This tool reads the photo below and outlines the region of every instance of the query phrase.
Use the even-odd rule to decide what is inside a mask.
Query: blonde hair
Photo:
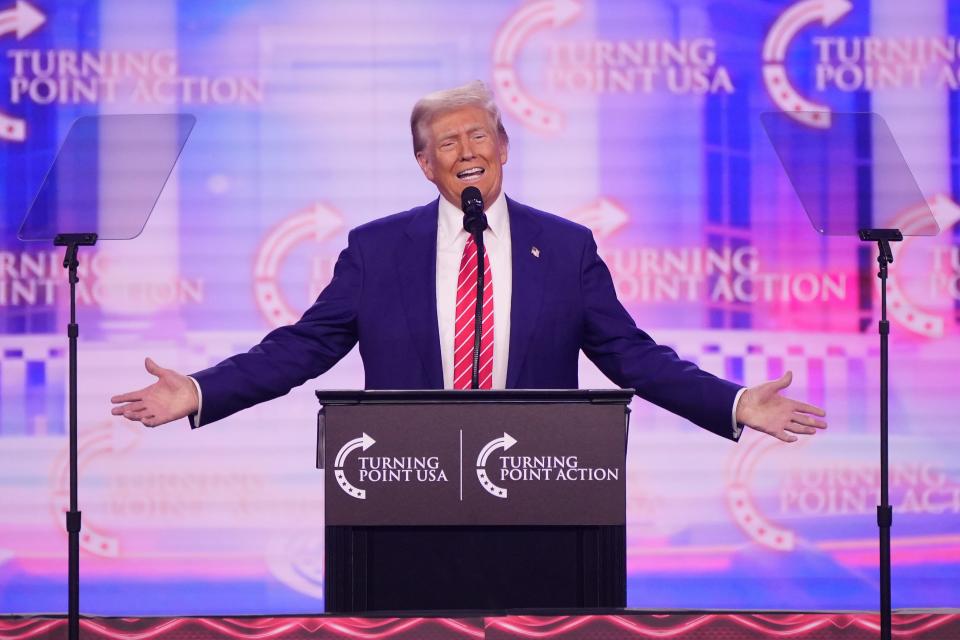
[[[509,140],[502,122],[500,111],[495,102],[492,93],[485,83],[479,79],[464,85],[431,93],[423,97],[414,105],[411,115],[410,123],[415,155],[426,146],[427,128],[436,116],[466,106],[474,106],[485,110],[491,117],[502,140],[507,144]]]

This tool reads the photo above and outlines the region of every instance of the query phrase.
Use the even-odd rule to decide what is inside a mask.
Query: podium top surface
[[[563,390],[550,389],[542,390],[510,389],[508,390],[328,390],[315,392],[320,403],[326,405],[383,404],[417,404],[454,403],[463,404],[486,403],[564,403],[625,404],[630,402],[634,394],[632,389],[585,389]]]

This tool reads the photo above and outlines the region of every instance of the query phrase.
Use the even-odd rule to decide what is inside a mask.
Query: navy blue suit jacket
[[[442,389],[443,381],[436,303],[436,252],[439,202],[435,202],[365,224],[349,232],[347,248],[339,256],[332,280],[298,322],[272,331],[253,349],[193,375],[202,388],[202,424],[207,424],[253,405],[285,394],[292,388],[327,371],[359,342],[367,389]],[[733,438],[731,411],[739,386],[703,371],[639,330],[616,296],[610,273],[599,256],[590,229],[507,199],[512,247],[512,297],[507,388],[534,389],[573,389],[578,387],[578,357],[581,349],[617,386],[634,389],[639,396],[726,438]],[[539,258],[530,249],[539,248]]]

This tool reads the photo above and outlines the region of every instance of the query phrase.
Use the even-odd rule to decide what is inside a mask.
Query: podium
[[[625,607],[626,603],[625,461],[631,390],[373,391],[317,391],[319,402],[317,467],[325,470],[325,594],[326,612],[482,610]]]

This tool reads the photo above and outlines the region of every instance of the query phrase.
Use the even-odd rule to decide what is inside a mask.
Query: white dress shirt
[[[439,203],[436,266],[436,301],[444,385],[445,389],[453,389],[457,284],[463,251],[469,236],[463,225],[464,214],[461,209],[441,196]],[[485,252],[489,258],[492,275],[494,332],[492,389],[505,389],[509,353],[510,321],[512,286],[512,260],[509,218],[505,196],[502,192],[486,210],[488,227],[483,234]]]

